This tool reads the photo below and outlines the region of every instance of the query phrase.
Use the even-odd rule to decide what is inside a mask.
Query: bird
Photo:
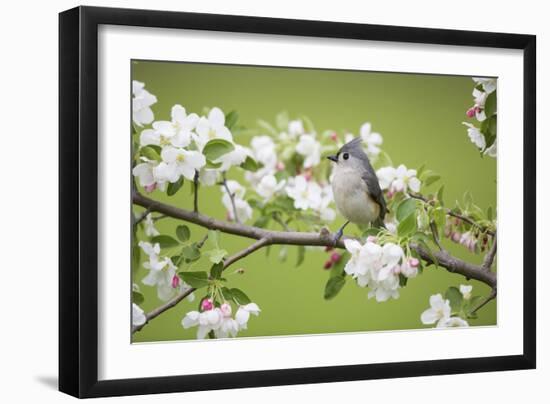
[[[377,177],[368,157],[362,147],[362,137],[357,137],[342,146],[336,154],[327,156],[334,164],[331,181],[331,185],[337,209],[348,221],[339,229],[334,238],[335,245],[343,234],[344,228],[351,222],[363,227],[369,225],[377,227],[385,227],[384,220],[387,210],[386,202]]]

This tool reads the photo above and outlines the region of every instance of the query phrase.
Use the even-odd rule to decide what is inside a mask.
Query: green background
[[[259,118],[272,122],[277,113],[286,109],[292,118],[304,114],[312,120],[318,133],[330,128],[342,134],[345,129],[357,134],[362,123],[369,121],[384,138],[383,148],[392,158],[394,165],[403,164],[410,168],[417,168],[424,163],[443,177],[446,204],[451,205],[469,189],[481,209],[496,205],[496,159],[482,158],[469,140],[462,122],[466,120],[465,112],[473,103],[471,94],[474,84],[470,77],[261,67],[163,62],[133,61],[131,78],[144,82],[148,91],[157,96],[158,102],[152,106],[156,120],[169,120],[171,106],[180,103],[190,112],[201,113],[204,107],[220,107],[225,113],[236,109],[240,115],[239,123],[254,129]],[[230,286],[243,289],[262,310],[260,317],[251,317],[248,329],[238,336],[267,336],[424,328],[420,321],[420,313],[429,307],[429,295],[443,293],[450,285],[473,284],[473,295],[488,295],[489,287],[476,281],[467,281],[461,276],[431,266],[400,290],[401,298],[381,303],[367,299],[367,289],[358,287],[350,278],[341,292],[334,300],[323,300],[323,290],[329,275],[322,267],[329,254],[316,250],[307,251],[305,263],[296,269],[296,248],[289,248],[288,261],[282,264],[278,259],[279,247],[272,247],[269,257],[262,250],[240,261],[229,272],[241,267],[246,269],[245,275],[228,275]],[[194,304],[185,301],[153,320],[132,338],[134,342],[195,339],[196,327],[185,331],[179,323],[187,311],[198,309],[199,293]],[[222,219],[226,217],[218,186],[200,189],[200,212]],[[161,304],[156,295],[156,289],[140,284],[147,271],[142,268],[134,268],[133,278],[146,298],[141,307],[147,312]],[[188,183],[172,198],[156,190],[151,197],[192,210],[190,189]],[[469,321],[471,325],[496,325],[496,301],[492,302],[478,312],[479,319]],[[221,245],[231,254],[249,245],[251,240],[222,234]],[[446,247],[458,257],[481,263],[482,256],[469,254],[464,248],[447,242]],[[159,232],[173,235],[178,222],[170,218],[156,222]],[[193,239],[203,238],[205,229],[190,225]],[[231,169],[229,177],[241,181],[243,177],[240,169]],[[251,136],[236,136],[234,141],[247,146]],[[334,232],[343,221],[339,215],[330,228]],[[351,225],[346,232],[356,232]]]

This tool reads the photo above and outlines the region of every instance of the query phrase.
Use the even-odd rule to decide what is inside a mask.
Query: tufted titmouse
[[[372,167],[369,160],[362,147],[362,138],[358,136],[340,148],[336,155],[326,156],[335,163],[331,183],[335,201],[337,208],[347,221],[339,230],[336,235],[335,242],[341,238],[345,226],[350,222],[364,226],[369,224],[380,227],[384,227],[384,218],[387,211],[386,203],[375,172]]]

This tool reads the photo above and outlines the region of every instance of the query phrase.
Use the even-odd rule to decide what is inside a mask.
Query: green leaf
[[[201,253],[199,249],[197,248],[196,244],[194,244],[183,247],[181,253],[183,256],[188,262],[192,262],[197,260],[201,257]]]
[[[485,113],[488,118],[492,116],[496,113],[497,107],[497,93],[498,92],[494,91],[488,95],[486,100],[485,103],[485,108],[484,106]]]
[[[206,160],[214,161],[226,154],[233,151],[235,149],[234,145],[230,142],[226,140],[222,139],[212,139],[204,146],[203,151],[203,155],[208,159]]]
[[[270,216],[261,216],[254,222],[253,226],[255,227],[266,228],[270,220]]]
[[[222,272],[224,268],[224,264],[221,262],[215,264],[211,267],[210,274],[213,279],[220,279],[221,277]]]
[[[269,133],[274,136],[278,135],[278,131],[270,124],[266,121],[259,119],[257,122],[258,126]]]
[[[417,224],[416,215],[412,214],[409,214],[403,221],[399,222],[398,226],[397,231],[399,237],[405,237],[411,235],[411,234],[416,232],[417,228]]]
[[[332,277],[345,276],[344,269],[344,268],[346,264],[349,260],[351,256],[351,255],[348,251],[344,251],[340,259],[337,263],[333,265],[330,271],[330,277]]]
[[[487,209],[487,219],[490,221],[494,220],[493,219],[493,211],[491,206],[490,205]]]
[[[180,176],[178,180],[174,183],[169,183],[167,187],[167,194],[168,196],[172,196],[177,193],[184,183],[184,177],[182,176]]]
[[[433,210],[433,219],[437,228],[439,236],[443,234],[446,224],[446,213],[445,209],[440,207]]]
[[[132,250],[132,268],[135,270],[137,270],[140,262],[141,256],[141,248],[136,244],[134,244]]]
[[[221,167],[223,163],[219,162],[220,163],[215,163],[207,159],[206,162],[205,168],[212,169],[217,169]]]
[[[364,239],[365,239],[370,236],[374,236],[377,237],[381,230],[380,229],[380,228],[373,227],[369,227],[363,232],[362,237]]]
[[[226,250],[217,248],[218,249],[214,249],[207,251],[204,252],[204,255],[206,255],[212,263],[216,264],[221,263],[223,259],[228,253]]]
[[[276,115],[276,125],[280,131],[287,131],[289,122],[289,115],[287,111],[283,111]]]
[[[234,127],[238,120],[239,116],[237,112],[237,111],[234,110],[230,112],[225,116],[225,126],[229,129],[231,130]]]
[[[142,304],[144,302],[144,298],[143,294],[137,291],[132,291],[132,302],[138,305]]]
[[[404,274],[399,273],[399,284],[401,287],[405,287],[407,283],[408,279],[408,278],[403,275]]]
[[[206,286],[209,284],[208,275],[206,272],[202,271],[191,272],[187,271],[182,271],[177,274],[182,278],[182,280],[188,284],[192,287],[198,289]]]
[[[444,205],[443,200],[443,196],[445,185],[443,185],[438,189],[437,194],[437,198],[441,204],[442,205]]]
[[[407,217],[415,212],[417,204],[416,200],[412,198],[410,198],[402,201],[399,205],[396,211],[396,217],[399,222],[403,221]]]
[[[220,232],[217,230],[209,230],[207,234],[207,241],[208,245],[212,246],[214,250],[219,248],[219,238]]]
[[[230,288],[230,292],[234,301],[239,305],[245,305],[251,303],[251,301],[249,297],[241,290],[236,288],[232,288],[231,290]]]
[[[153,147],[149,146],[145,146],[140,149],[140,155],[145,157],[150,160],[160,161],[161,159],[160,155],[157,152]]]
[[[303,123],[304,129],[306,132],[307,133],[316,133],[315,128],[312,121],[311,120],[308,116],[303,115],[302,114],[301,119]]]
[[[260,167],[256,160],[252,158],[249,156],[247,156],[245,160],[245,161],[239,166],[245,170],[253,172],[256,172]]]
[[[176,234],[178,238],[181,242],[186,242],[190,237],[190,230],[188,226],[184,225],[179,225],[176,229]]]
[[[232,294],[230,289],[226,287],[222,287],[221,290],[221,292],[225,300],[229,301],[230,300],[234,300],[233,298],[233,294]]]
[[[461,309],[462,304],[463,300],[463,297],[461,293],[458,288],[454,287],[449,287],[446,292],[445,295],[445,299],[449,300],[451,308],[453,312],[459,312]]]
[[[424,185],[427,186],[429,186],[437,181],[441,178],[441,176],[436,174],[432,174],[428,176],[427,175],[424,181]]]
[[[419,239],[416,241],[418,244],[428,255],[433,264],[434,265],[438,268],[439,264],[438,260],[427,243],[423,240]]]
[[[151,240],[153,244],[157,243],[159,244],[161,248],[171,248],[175,247],[179,245],[179,242],[175,239],[170,236],[166,235],[160,235],[153,237],[152,240]]]
[[[288,247],[286,246],[281,246],[279,250],[278,258],[280,262],[286,262],[288,255]]]
[[[324,299],[329,300],[335,297],[341,290],[345,284],[346,281],[344,276],[340,275],[338,276],[330,277],[327,282],[325,288],[324,295]]]
[[[304,246],[298,246],[297,258],[296,267],[298,267],[304,262],[306,249],[305,248]]]

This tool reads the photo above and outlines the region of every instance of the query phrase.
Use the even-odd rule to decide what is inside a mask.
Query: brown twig
[[[471,311],[470,310],[470,314],[474,314],[488,303],[495,298],[497,294],[496,289],[497,288],[493,288],[489,296],[488,296],[478,305]]]
[[[199,212],[198,205],[198,199],[199,179],[199,171],[195,170],[195,173],[193,181],[194,187],[194,212],[198,213]]]
[[[493,239],[493,243],[490,249],[486,255],[483,262],[482,267],[485,271],[490,271],[490,270],[495,258],[497,250],[497,236],[495,235]]]
[[[225,172],[223,172],[223,179],[222,184],[228,196],[229,196],[233,211],[233,215],[234,219],[235,222],[240,223],[237,210],[234,196],[235,196],[230,190],[228,186]]]

